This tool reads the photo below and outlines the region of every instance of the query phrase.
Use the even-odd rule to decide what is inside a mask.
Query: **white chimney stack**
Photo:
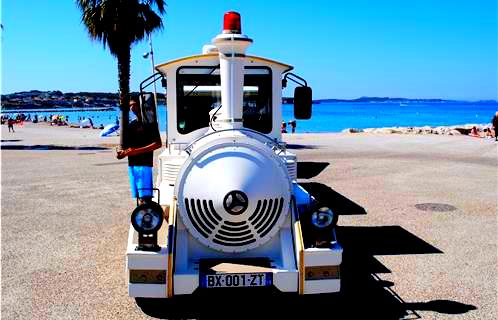
[[[213,44],[218,48],[220,63],[221,91],[222,111],[216,122],[220,123],[223,129],[236,128],[242,128],[242,122],[243,91],[244,77],[244,62],[245,52],[248,46],[252,44],[252,40],[245,35],[241,34],[240,14],[236,12],[227,12],[224,16],[224,25],[223,32],[217,36],[212,40]]]

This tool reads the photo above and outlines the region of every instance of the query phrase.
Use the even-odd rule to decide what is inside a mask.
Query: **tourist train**
[[[280,130],[282,119],[282,91],[290,79],[294,86],[294,114],[297,120],[311,118],[312,91],[304,79],[290,72],[292,66],[266,58],[248,55],[246,51],[253,41],[242,33],[240,14],[228,11],[224,16],[223,31],[201,49],[203,53],[155,65],[156,73],[141,83],[142,121],[157,121],[154,100],[144,91],[153,81],[160,80],[167,93],[167,145],[158,157],[157,172],[153,202],[138,205],[132,214],[126,256],[126,265],[128,292],[131,297],[170,298],[179,295],[189,295],[199,290],[263,287],[273,287],[282,292],[293,292],[297,294],[312,294],[338,292],[340,288],[340,268],[343,250],[336,238],[335,231],[337,220],[335,213],[322,205],[297,182],[297,157],[287,149]]]

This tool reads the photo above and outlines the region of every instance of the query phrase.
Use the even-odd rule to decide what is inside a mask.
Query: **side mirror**
[[[302,119],[306,120],[311,118],[312,112],[312,88],[305,86],[300,86],[295,88],[294,95],[294,117],[297,119]]]
[[[140,102],[142,118],[142,122],[145,123],[157,123],[156,107],[155,102],[154,96],[152,93],[148,93],[142,92],[140,95]]]

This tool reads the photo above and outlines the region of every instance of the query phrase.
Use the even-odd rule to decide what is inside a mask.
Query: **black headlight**
[[[155,202],[147,202],[136,207],[131,216],[131,222],[133,226],[136,231],[142,234],[149,234],[157,232],[161,228],[163,221],[164,217],[164,213],[160,205]]]

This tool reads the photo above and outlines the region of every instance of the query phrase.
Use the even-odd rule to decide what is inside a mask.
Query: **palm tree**
[[[131,46],[135,43],[145,38],[146,35],[150,35],[155,30],[162,29],[163,25],[161,19],[161,15],[165,13],[165,0],[76,0],[77,5],[80,9],[82,13],[82,21],[86,27],[91,38],[102,43],[104,47],[108,47],[112,55],[117,58],[118,66],[119,92],[121,115],[121,126],[120,143],[122,148],[126,147],[128,139],[129,94],[130,64],[130,56]]]

